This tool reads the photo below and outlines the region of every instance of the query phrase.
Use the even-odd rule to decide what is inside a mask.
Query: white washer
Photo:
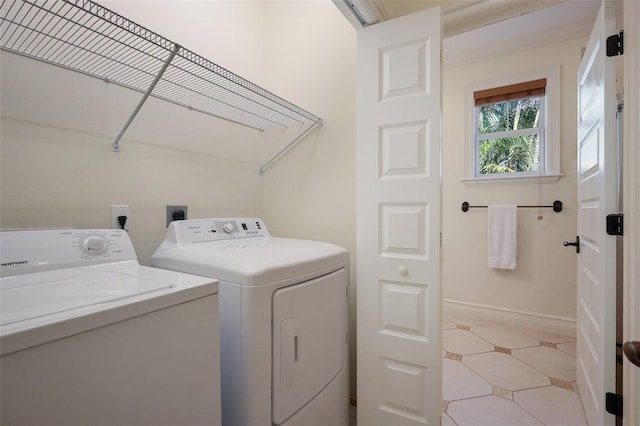
[[[0,321],[0,400],[1,424],[80,425],[219,425],[221,421],[220,394],[218,310],[218,283],[212,279],[140,266],[127,233],[121,230],[26,230],[0,232]]]
[[[348,424],[348,278],[349,256],[347,251],[335,245],[322,242],[271,237],[263,221],[256,218],[175,221],[170,224],[165,239],[150,260],[153,266],[215,278],[220,281],[220,310],[222,389],[222,423],[227,426],[302,425],[321,425],[342,426]]]

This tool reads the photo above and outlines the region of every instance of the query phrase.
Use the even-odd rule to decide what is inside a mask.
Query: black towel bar
[[[553,201],[553,205],[545,206],[516,206],[519,208],[553,208],[554,212],[558,213],[563,210],[563,204],[560,200]],[[474,206],[470,205],[466,201],[462,203],[462,211],[467,212],[471,208],[486,208],[489,207],[485,205],[481,206]]]

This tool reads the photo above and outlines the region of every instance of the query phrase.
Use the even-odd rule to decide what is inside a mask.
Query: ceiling
[[[569,0],[370,0],[366,2],[373,6],[384,20],[402,16],[435,6],[441,6],[443,18],[443,34],[445,38],[533,12],[545,8],[567,2]],[[593,2],[593,0],[579,0],[586,2]]]

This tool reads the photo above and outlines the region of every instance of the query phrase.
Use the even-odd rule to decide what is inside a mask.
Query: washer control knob
[[[233,232],[234,231],[234,227],[233,223],[229,222],[228,222],[224,224],[223,227],[224,232],[229,233]]]
[[[401,266],[398,268],[398,272],[403,276],[406,276],[408,274],[408,270],[405,266]]]
[[[84,252],[88,254],[95,255],[101,254],[107,251],[109,247],[109,243],[107,239],[99,235],[90,235],[82,239],[81,244],[81,248]]]

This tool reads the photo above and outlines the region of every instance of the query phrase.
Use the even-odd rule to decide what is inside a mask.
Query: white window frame
[[[509,75],[467,85],[465,89],[466,108],[465,115],[466,143],[465,168],[465,174],[464,183],[472,185],[523,184],[532,183],[556,183],[561,176],[560,169],[560,64],[548,67]],[[543,129],[540,140],[541,170],[537,172],[522,172],[487,174],[480,175],[477,169],[479,161],[478,154],[476,147],[477,142],[476,109],[474,97],[474,93],[478,91],[536,80],[546,78],[545,100],[544,104],[545,112],[545,121],[542,125]]]

